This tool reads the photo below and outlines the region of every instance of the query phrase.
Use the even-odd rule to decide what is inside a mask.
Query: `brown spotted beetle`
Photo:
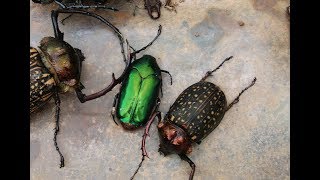
[[[60,102],[59,93],[63,93],[72,90],[76,92],[78,98],[82,103],[99,97],[104,95],[119,83],[122,81],[123,75],[127,68],[126,68],[121,76],[116,79],[112,73],[112,80],[111,84],[101,91],[87,96],[82,92],[83,86],[80,81],[81,68],[84,57],[81,50],[74,48],[69,44],[63,40],[63,34],[59,29],[57,20],[60,13],[75,13],[90,16],[98,19],[112,29],[119,39],[123,57],[127,67],[129,66],[131,61],[127,62],[123,47],[124,41],[122,35],[119,30],[104,18],[91,12],[87,12],[83,10],[59,9],[52,12],[51,16],[54,30],[55,37],[46,37],[41,40],[40,45],[38,49],[30,47],[30,114],[38,110],[47,103],[50,99],[54,98],[56,106],[56,124],[54,136],[54,144],[60,156],[60,167],[64,167],[64,159],[59,149],[56,141],[56,137],[59,130],[59,124]]]
[[[256,83],[256,79],[255,77],[251,84],[241,91],[239,95],[227,106],[227,101],[223,91],[219,87],[212,83],[205,81],[211,74],[220,68],[224,63],[232,58],[232,56],[223,61],[217,68],[212,71],[208,71],[204,77],[198,82],[190,86],[181,93],[173,104],[169,109],[163,120],[158,122],[158,130],[160,138],[159,152],[165,156],[173,153],[179,155],[181,159],[188,162],[192,169],[188,180],[192,180],[195,172],[195,165],[187,156],[192,150],[192,143],[200,144],[201,140],[207,137],[219,124],[227,111],[235,104],[239,101],[240,95]],[[143,158],[134,174],[131,178],[132,179],[138,171],[142,164],[144,157],[143,153]]]

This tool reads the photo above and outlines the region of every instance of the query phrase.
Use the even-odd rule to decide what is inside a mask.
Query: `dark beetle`
[[[59,93],[63,93],[72,90],[76,91],[78,99],[82,102],[88,101],[99,97],[112,90],[112,88],[122,80],[123,74],[116,80],[113,73],[113,81],[108,87],[101,91],[88,96],[82,93],[83,86],[80,82],[81,68],[84,57],[80,50],[72,47],[72,46],[63,40],[63,33],[59,30],[57,21],[59,13],[77,13],[93,17],[98,19],[110,27],[118,36],[122,50],[124,61],[129,65],[126,61],[126,57],[124,53],[123,43],[124,43],[122,36],[118,29],[102,17],[92,13],[81,10],[67,10],[59,9],[61,10],[52,11],[51,15],[55,34],[55,37],[46,37],[41,40],[39,50],[30,46],[30,114],[38,110],[48,102],[51,98],[55,98],[56,110],[56,124],[54,138],[55,147],[60,156],[60,167],[64,167],[64,159],[57,145],[56,136],[59,130],[59,122],[60,102]]]
[[[106,3],[106,0],[84,0],[83,2],[85,2],[88,4],[83,4],[82,2],[82,0],[31,0],[36,3],[47,4],[54,2],[64,9],[84,9],[93,8],[108,9],[116,11],[119,11],[116,8],[103,5],[101,5]],[[146,10],[147,9],[149,16],[153,19],[157,19],[160,17],[161,13],[160,9],[162,4],[160,0],[144,0],[145,6]]]
[[[200,144],[201,140],[208,136],[218,125],[221,121],[224,115],[232,106],[238,102],[242,93],[255,84],[256,77],[249,86],[245,88],[231,104],[227,106],[227,101],[223,92],[219,87],[212,83],[204,81],[205,79],[222,66],[222,64],[232,58],[231,56],[225,60],[213,71],[208,71],[204,77],[198,82],[190,86],[181,93],[170,108],[163,121],[159,122],[158,126],[158,130],[160,138],[159,152],[166,156],[167,155],[173,153],[178,154],[180,158],[188,162],[192,168],[189,179],[192,180],[195,170],[195,165],[187,156],[192,150],[192,143],[196,143]]]
[[[159,93],[162,92],[162,79],[161,72],[169,73],[171,80],[172,85],[172,78],[169,72],[164,70],[161,70],[158,65],[155,58],[149,55],[144,55],[143,57],[134,60],[128,68],[121,85],[120,91],[115,97],[113,105],[112,116],[115,122],[115,116],[120,121],[123,128],[127,130],[133,130],[143,126],[147,124],[146,129],[148,130],[155,117],[160,116],[160,112],[157,110],[160,103]],[[145,47],[140,50],[132,52],[130,56],[130,61],[138,53],[142,50],[151,45],[158,37],[161,33],[162,26],[160,24],[159,28],[158,33],[154,40]],[[148,155],[145,149],[145,141],[148,131],[145,131],[142,144],[143,157]]]

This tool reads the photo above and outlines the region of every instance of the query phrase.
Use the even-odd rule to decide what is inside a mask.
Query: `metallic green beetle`
[[[118,104],[116,110],[116,115],[125,129],[134,129],[137,127],[143,126],[146,123],[157,104],[158,100],[158,96],[160,88],[161,82],[161,71],[157,63],[155,58],[149,55],[144,55],[143,57],[137,60],[132,63],[128,73],[122,84],[119,95],[119,99]]]
[[[72,46],[63,40],[63,33],[59,30],[57,21],[59,13],[75,13],[90,16],[100,20],[113,30],[117,35],[120,41],[120,43],[124,60],[127,64],[123,45],[124,41],[119,30],[106,20],[100,16],[92,13],[81,10],[66,10],[60,9],[52,12],[51,16],[55,34],[55,37],[46,37],[41,40],[40,45],[38,49],[30,47],[30,114],[38,110],[47,103],[50,99],[54,98],[56,106],[56,124],[54,136],[54,144],[60,156],[60,167],[64,167],[64,159],[58,147],[56,140],[57,133],[59,132],[59,124],[60,102],[59,93],[64,93],[73,89],[77,94],[78,99],[82,102],[88,101],[99,97],[112,90],[114,86],[120,83],[124,74],[117,79],[115,79],[113,74],[113,82],[105,89],[103,93],[100,92],[89,95],[88,96],[82,93],[83,86],[80,81],[81,68],[84,57],[80,50],[72,47]]]
[[[162,82],[161,71],[169,74],[171,78],[171,85],[172,83],[172,78],[169,72],[164,70],[161,70],[158,65],[155,58],[149,55],[144,55],[143,57],[134,60],[128,68],[127,72],[121,85],[120,91],[115,97],[113,104],[112,116],[115,122],[115,116],[120,121],[123,128],[127,130],[133,130],[143,126],[147,124],[146,131],[150,126],[155,117],[160,117],[160,112],[157,111],[158,107],[160,103],[159,93],[162,92]],[[158,33],[154,40],[145,47],[140,50],[134,52],[130,54],[130,59],[150,45],[156,40],[161,33],[161,24],[159,27]],[[145,140],[147,133],[149,132],[145,131],[143,140],[142,145],[143,153],[147,156],[145,148]]]

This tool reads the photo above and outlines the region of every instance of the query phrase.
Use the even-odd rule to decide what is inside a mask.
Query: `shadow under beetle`
[[[220,68],[224,63],[232,58],[232,56],[223,61],[217,68],[212,71],[208,71],[204,77],[198,82],[190,86],[181,93],[169,109],[163,120],[159,121],[158,126],[158,131],[160,139],[159,152],[165,156],[173,153],[179,155],[181,159],[187,161],[192,169],[188,180],[192,180],[195,172],[195,164],[190,160],[186,154],[192,153],[192,143],[200,144],[202,140],[208,136],[220,123],[225,114],[234,104],[238,103],[240,95],[256,83],[256,78],[255,77],[251,84],[241,91],[237,97],[227,106],[227,101],[223,91],[213,83],[205,81],[211,74]],[[137,170],[131,179],[134,177],[141,165],[142,160]]]
[[[122,35],[119,30],[106,20],[100,16],[92,13],[81,10],[75,10],[59,9],[52,12],[51,16],[54,30],[55,37],[46,37],[41,40],[40,45],[38,49],[30,47],[30,114],[38,110],[47,103],[50,99],[54,98],[56,106],[55,114],[56,122],[54,137],[54,144],[60,156],[60,167],[64,167],[64,158],[59,149],[56,140],[57,133],[59,132],[59,124],[60,102],[59,93],[64,93],[73,89],[76,93],[78,98],[82,103],[99,97],[104,95],[119,83],[120,83],[127,68],[126,68],[121,76],[117,80],[112,73],[112,83],[100,92],[89,95],[88,96],[82,93],[83,86],[80,81],[82,61],[85,59],[80,49],[74,48],[69,44],[63,40],[63,34],[59,29],[57,20],[59,13],[75,13],[90,16],[98,19],[111,28],[119,38],[120,43],[124,60],[127,66],[131,65],[127,62],[123,47],[124,41]]]
[[[102,5],[105,4],[107,0],[59,0],[31,0],[35,3],[48,4],[54,2],[60,6],[60,8],[65,9],[86,9],[91,8],[108,9],[116,11],[118,11],[119,10],[113,7]],[[149,15],[152,19],[157,19],[160,17],[161,13],[160,9],[162,4],[160,0],[144,0],[144,5]],[[87,2],[84,5],[83,2]],[[67,18],[70,17],[69,15]]]

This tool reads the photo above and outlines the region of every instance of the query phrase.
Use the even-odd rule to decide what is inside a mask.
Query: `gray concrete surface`
[[[194,178],[203,180],[220,179],[226,180],[245,179],[290,179],[289,175],[290,107],[290,75],[289,21],[286,15],[286,8],[289,4],[289,0],[186,0],[180,3],[178,1],[177,13],[162,8],[162,17],[156,21],[151,20],[143,9],[138,9],[136,16],[132,16],[133,5],[124,1],[115,1],[113,5],[121,9],[120,13],[100,10],[95,11],[114,23],[136,49],[146,44],[156,35],[159,23],[163,26],[163,33],[152,47],[140,54],[150,54],[157,58],[160,67],[171,72],[174,84],[170,86],[169,76],[164,75],[164,96],[159,110],[166,114],[169,107],[183,90],[200,79],[206,71],[214,68],[226,57],[233,55],[234,59],[226,64],[208,80],[222,87],[229,102],[256,76],[258,80],[255,86],[248,91],[241,97],[240,102],[227,113],[219,126],[199,145],[195,145],[189,157],[194,161],[197,167]],[[30,142],[31,146],[30,163],[31,180],[72,179],[98,180],[103,179],[129,179],[141,158],[140,145],[143,129],[128,133],[114,124],[110,115],[114,95],[118,92],[119,85],[114,90],[102,98],[81,104],[73,92],[61,95],[61,131],[58,137],[58,142],[65,159],[66,167],[59,169],[59,157],[53,145],[54,113],[54,103],[50,102],[43,110],[31,116]],[[81,82],[86,86],[84,92],[88,94],[104,88],[111,80],[112,71],[119,75],[124,68],[117,38],[102,24],[93,18],[74,15],[60,28],[65,34],[65,40],[75,47],[80,48],[86,57],[83,67]],[[159,138],[154,124],[151,128],[151,137],[147,139],[147,149],[151,158],[146,160],[136,178],[141,180],[152,179],[188,179],[190,167],[176,155],[164,157],[158,153]],[[56,5],[43,5],[33,4],[30,0],[31,46],[37,46],[42,37],[54,35],[50,18],[50,12]],[[136,1],[139,6],[143,7],[142,1]],[[244,26],[239,25],[240,21],[244,22]]]

